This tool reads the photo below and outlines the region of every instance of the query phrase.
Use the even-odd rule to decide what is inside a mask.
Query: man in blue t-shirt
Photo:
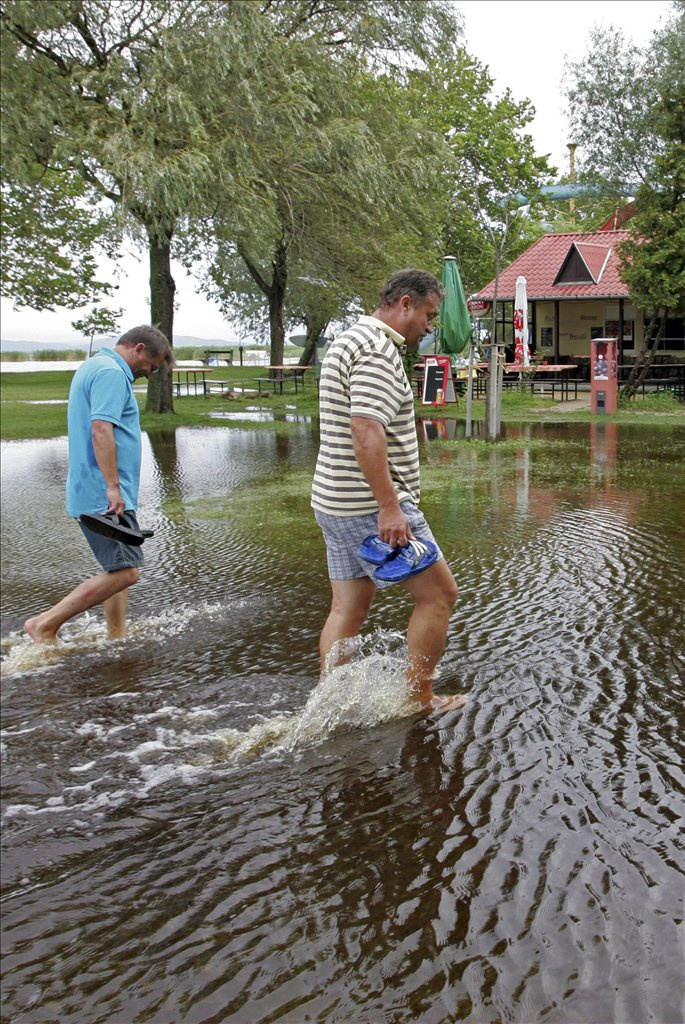
[[[174,365],[173,352],[166,337],[155,327],[144,325],[131,329],[119,339],[114,349],[102,349],[80,367],[74,375],[69,393],[68,412],[69,463],[67,479],[67,513],[77,518],[84,514],[108,514],[125,515],[126,526],[138,529],[136,517],[141,459],[141,438],[139,410],[132,386],[134,379],[151,376],[165,362]],[[79,520],[79,524],[103,572],[83,582],[51,608],[27,620],[23,627],[35,643],[55,643],[59,629],[68,619],[99,604],[103,605],[110,638],[124,637],[126,630],[126,612],[129,587],[139,580],[139,569],[144,563],[141,546],[133,546],[91,530]]]

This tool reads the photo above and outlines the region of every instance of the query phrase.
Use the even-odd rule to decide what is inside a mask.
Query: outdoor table
[[[211,372],[213,368],[205,366],[201,367],[188,367],[178,366],[172,369],[172,383],[175,394],[180,397],[182,384],[185,379],[186,392],[187,396],[191,394],[191,387],[192,385],[194,395],[205,394],[205,383],[206,375]]]
[[[526,366],[522,364],[505,364],[504,369],[505,373],[563,373],[577,368],[577,364],[540,364],[532,363]]]
[[[536,375],[555,374],[554,379],[550,382],[552,386],[552,396],[554,398],[555,384],[559,385],[561,401],[569,399],[569,386],[571,382],[562,375],[577,368],[577,364],[530,364],[526,366],[519,364],[505,364],[504,369],[505,374]],[[574,389],[574,396],[577,397],[577,382]],[[533,378],[530,378],[531,392],[533,389]]]
[[[638,386],[644,396],[647,388],[653,388],[657,391],[672,391],[673,395],[681,400],[685,399],[685,362],[671,363],[662,362],[657,364],[653,363],[648,370],[648,374]],[[618,379],[624,385],[629,378],[633,365],[618,365]]]
[[[269,384],[282,395],[284,383],[289,380],[293,381],[296,394],[298,390],[298,382],[301,383],[303,391],[305,387],[305,372],[313,368],[309,365],[289,364],[285,365],[271,365],[264,368],[270,371],[269,377],[260,376],[254,378],[258,385],[260,395],[262,384]]]
[[[674,379],[680,382],[685,382],[685,362],[672,362],[668,363],[662,362],[657,363],[655,362],[650,366],[649,373],[650,378],[655,378]],[[634,367],[633,363],[628,365],[623,364],[618,366],[620,379],[627,379],[630,372]]]

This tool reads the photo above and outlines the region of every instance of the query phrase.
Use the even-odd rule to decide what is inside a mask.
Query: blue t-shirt
[[[109,349],[104,349],[87,360],[74,374],[69,394],[68,413],[69,462],[66,490],[67,514],[75,517],[85,513],[101,514],[107,510],[106,483],[95,457],[92,439],[92,420],[100,420],[113,423],[120,487],[127,511],[137,509],[141,459],[141,438],[139,408],[132,389],[133,375],[131,369],[118,353]]]

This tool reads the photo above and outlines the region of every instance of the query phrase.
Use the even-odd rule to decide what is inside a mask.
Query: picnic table
[[[538,376],[553,375],[550,381],[552,397],[554,398],[556,391],[560,391],[560,401],[570,400],[570,388],[573,384],[574,394],[573,398],[577,398],[577,392],[578,380],[573,380],[563,375],[577,368],[577,364],[544,364],[532,363],[526,366],[514,363],[515,364],[505,364],[503,372],[507,375],[515,374],[519,376],[526,375],[532,393],[534,384],[534,378]],[[510,378],[509,385],[514,383]]]
[[[211,372],[213,368],[208,366],[194,367],[177,366],[172,369],[172,386],[175,394],[180,397],[182,393],[181,387],[185,382],[185,394],[190,395],[192,385],[194,394],[205,394],[205,385],[206,375]]]
[[[269,376],[260,376],[253,378],[258,385],[258,393],[262,395],[262,385],[269,385],[273,391],[278,390],[279,394],[283,394],[284,385],[289,382],[293,383],[296,394],[300,383],[304,392],[305,385],[305,373],[313,367],[309,365],[288,364],[286,365],[271,365],[264,368],[270,371]]]
[[[673,379],[681,383],[685,382],[685,362],[653,362],[649,370],[649,374],[650,378],[659,379]],[[619,376],[619,380],[623,381],[627,379],[630,373],[633,368],[633,364],[623,364],[618,366]]]

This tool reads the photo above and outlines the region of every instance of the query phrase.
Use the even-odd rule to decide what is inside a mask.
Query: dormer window
[[[611,247],[589,243],[573,242],[554,281],[554,285],[563,285],[598,284],[611,254]]]

